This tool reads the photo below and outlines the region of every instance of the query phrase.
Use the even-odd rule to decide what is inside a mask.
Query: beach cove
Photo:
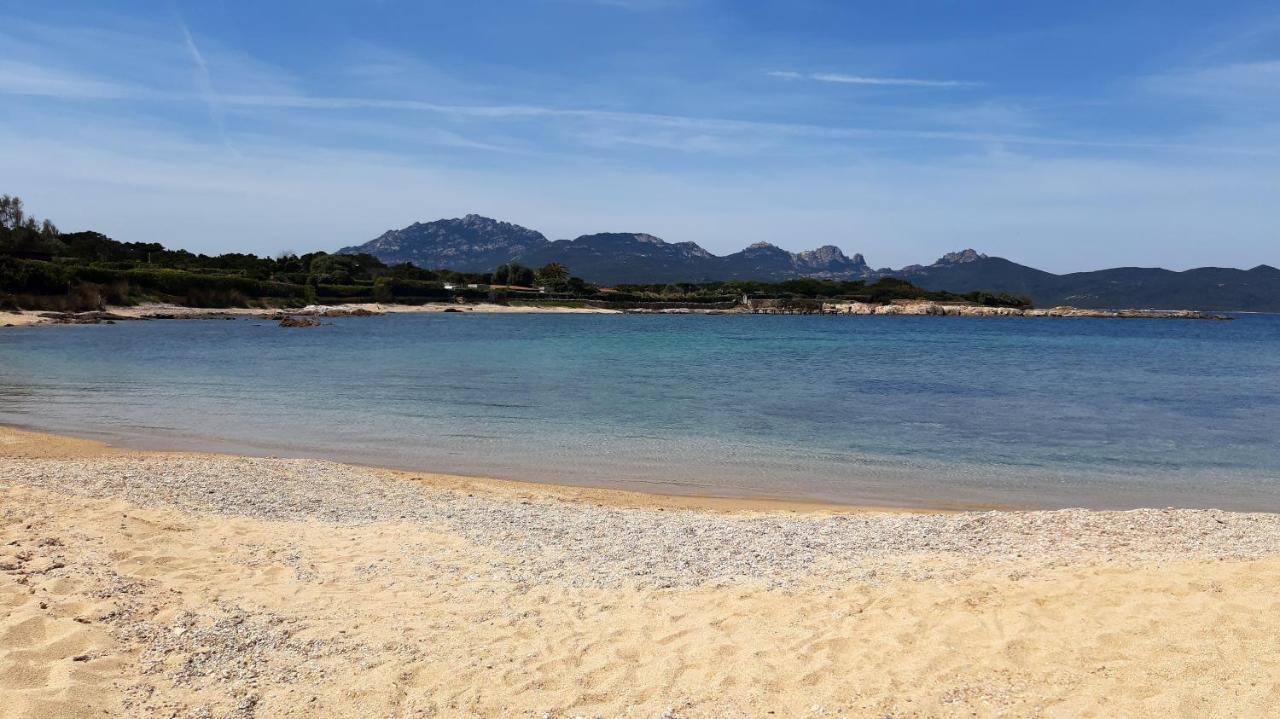
[[[0,423],[154,450],[184,450],[321,459],[402,469],[676,495],[930,509],[1187,507],[1280,511],[1280,414],[1280,317],[1242,314],[1230,322],[1133,320],[839,316],[434,313],[314,318],[321,326],[283,330],[271,319],[121,321],[118,325],[6,329],[0,336]]]

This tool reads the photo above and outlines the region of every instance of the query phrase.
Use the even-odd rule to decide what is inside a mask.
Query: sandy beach
[[[388,314],[414,314],[451,312],[485,314],[620,314],[618,310],[597,308],[551,305],[502,305],[491,303],[460,304],[456,303],[432,303],[417,305],[399,304],[355,303],[293,308],[202,308],[168,304],[146,303],[132,306],[108,306],[102,311],[123,319],[190,319],[236,317],[269,317],[279,314],[306,316],[342,315],[353,313]],[[0,311],[0,327],[65,324],[47,315],[59,313],[29,310]]]
[[[120,450],[92,442],[0,429],[0,717],[1082,717],[1266,717],[1280,714],[1280,516],[1202,510],[917,513],[740,506],[360,468],[330,462]]]

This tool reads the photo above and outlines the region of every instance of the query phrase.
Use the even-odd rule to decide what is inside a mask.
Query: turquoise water
[[[318,329],[286,330],[257,320],[132,322],[109,326],[11,328],[0,331],[0,422],[94,437],[139,447],[203,449],[334,459],[422,470],[678,493],[924,506],[1200,506],[1280,511],[1280,317],[1251,315],[1228,322],[857,317],[505,315],[442,314],[340,319]]]

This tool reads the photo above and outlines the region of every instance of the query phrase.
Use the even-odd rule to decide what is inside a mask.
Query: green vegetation
[[[901,299],[963,301],[992,306],[1029,306],[1027,298],[976,292],[960,295],[922,290],[904,281],[886,278],[872,284],[802,278],[775,283],[736,281],[690,284],[624,285],[604,290],[570,274],[569,268],[554,262],[535,270],[516,263],[502,264],[489,274],[423,270],[407,263],[389,266],[369,254],[342,255],[317,252],[300,255],[288,252],[274,258],[238,253],[211,256],[169,249],[157,243],[119,242],[96,232],[60,233],[51,222],[28,216],[19,197],[0,196],[0,308],[81,311],[153,301],[203,307],[260,306],[297,306],[311,303],[470,301],[564,303],[627,306],[715,305],[736,303],[744,297],[780,300],[799,311],[815,311],[824,300],[853,300],[880,303]]]
[[[671,284],[619,285],[612,296],[618,300],[699,303],[717,303],[734,301],[745,296],[756,299],[774,299],[786,301],[797,309],[816,308],[824,301],[855,301],[882,304],[898,300],[928,300],[944,302],[960,302],[999,307],[1030,307],[1032,302],[1027,298],[1005,294],[978,292],[959,294],[942,291],[927,291],[900,279],[886,277],[869,284],[864,281],[840,281],[811,278],[800,278],[778,282],[766,282],[742,280],[692,284],[683,283]]]
[[[535,281],[535,274],[532,269],[514,262],[512,263],[499,265],[494,271],[491,276],[493,284],[532,287]]]
[[[7,195],[0,195],[0,254],[24,256],[44,256],[63,251],[65,247],[59,238],[59,232],[50,220],[39,221],[34,217],[26,215],[24,206],[20,198]]]
[[[369,255],[333,255],[321,252],[303,254],[286,253],[274,258],[238,253],[211,256],[166,248],[158,243],[119,242],[96,232],[59,233],[52,223],[27,216],[20,199],[0,195],[0,307],[68,311],[100,310],[106,304],[128,305],[149,300],[205,307],[254,306],[296,306],[311,303],[444,301],[459,297],[474,301],[487,299],[489,293],[465,286],[489,282],[489,275],[426,271],[407,264],[388,266]],[[464,289],[446,290],[445,284],[454,284]]]

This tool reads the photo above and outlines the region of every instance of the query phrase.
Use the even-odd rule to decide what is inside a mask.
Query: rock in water
[[[279,327],[291,328],[318,327],[321,323],[316,320],[308,318],[286,317],[279,321]]]

